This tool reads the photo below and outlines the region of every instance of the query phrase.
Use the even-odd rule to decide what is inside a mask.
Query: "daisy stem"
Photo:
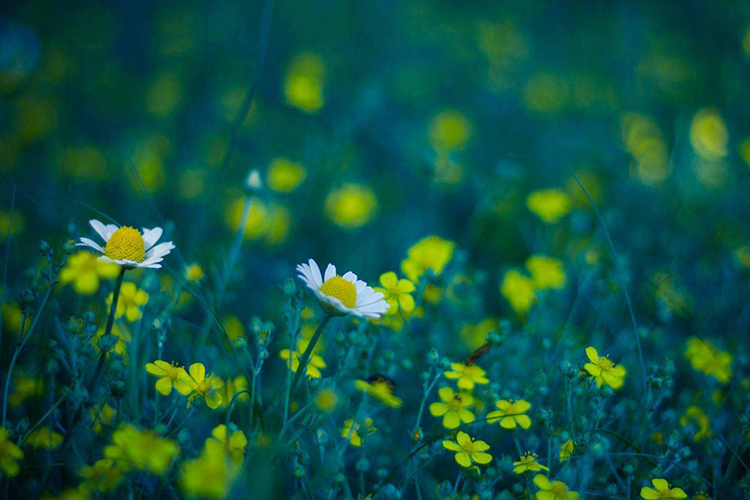
[[[291,384],[287,397],[287,405],[292,397],[303,373],[305,373],[306,367],[311,356],[314,348],[323,332],[325,327],[332,317],[333,315],[327,314],[323,319],[312,336],[304,352],[299,360],[299,364]]]
[[[109,315],[105,330],[105,335],[111,334],[115,318],[115,314],[122,284],[125,273],[127,269],[123,266],[121,266],[114,288],[112,302],[110,308]]]

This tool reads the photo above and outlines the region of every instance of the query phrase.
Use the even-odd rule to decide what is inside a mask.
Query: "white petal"
[[[348,308],[338,299],[334,297],[329,296],[317,290],[313,290],[315,294],[319,300],[328,304],[343,312],[350,313],[352,310]]]
[[[352,272],[350,271],[348,272],[341,277],[346,280],[356,284],[357,280],[357,276]]]
[[[332,264],[329,263],[327,267],[326,268],[324,278],[324,282],[332,278],[332,277],[336,276],[336,267]]]
[[[361,280],[357,280],[355,283],[355,288],[358,295],[362,293],[365,289],[367,286],[366,282],[365,282]]]
[[[148,259],[154,257],[162,257],[168,254],[175,248],[174,244],[170,241],[171,242],[165,242],[155,246],[145,253],[145,258]]]
[[[161,238],[163,231],[161,227],[157,227],[152,229],[143,228],[142,237],[144,241],[145,250],[147,251]]]
[[[152,257],[147,259],[140,263],[137,267],[148,267],[152,264],[158,263],[163,261],[163,257],[159,256],[154,256]]]
[[[106,243],[114,232],[118,229],[116,225],[112,224],[106,225],[97,220],[94,219],[89,221],[89,222],[92,227],[101,237]]]
[[[98,244],[92,240],[88,238],[84,237],[80,238],[81,243],[78,243],[77,246],[87,246],[92,248],[100,252],[100,253],[104,253],[104,249]]]
[[[313,259],[309,259],[309,265],[311,270],[311,274],[313,279],[313,284],[320,288],[323,282],[320,270],[317,264]]]
[[[383,299],[383,294],[379,292],[375,292],[368,286],[363,295],[362,301],[358,298],[356,306],[363,306],[371,304]]]
[[[389,307],[386,301],[381,301],[375,303],[364,306],[356,306],[355,309],[363,313],[368,312],[385,313]]]

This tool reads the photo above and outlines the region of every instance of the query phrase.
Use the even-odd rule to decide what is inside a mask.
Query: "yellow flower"
[[[323,389],[316,394],[314,401],[316,408],[321,412],[330,412],[334,410],[338,405],[339,399],[338,395],[335,390],[331,389]]]
[[[548,471],[550,469],[548,467],[544,466],[537,462],[538,455],[530,452],[526,452],[522,457],[520,457],[519,461],[513,462],[514,467],[513,471],[518,474],[522,474],[529,471],[534,472],[538,472],[542,470]]]
[[[588,347],[585,352],[591,362],[584,365],[585,370],[595,379],[598,388],[601,388],[603,384],[609,385],[613,389],[618,390],[623,384],[626,373],[626,369],[621,365],[616,365],[605,356],[600,357],[594,347]]]
[[[38,397],[44,393],[44,384],[42,379],[35,379],[24,377],[19,377],[14,382],[14,390],[9,399],[10,406],[18,406],[28,399]]]
[[[548,477],[538,473],[533,480],[534,484],[542,491],[537,492],[535,496],[536,500],[577,500],[579,496],[578,492],[569,491],[567,485],[560,481],[550,481]]]
[[[670,484],[664,479],[652,479],[653,488],[647,487],[643,487],[640,493],[642,498],[647,500],[668,499],[678,499],[687,498],[686,493],[680,488],[672,488]]]
[[[324,90],[326,75],[325,63],[319,55],[311,52],[300,52],[290,62],[286,72],[283,91],[288,104],[308,114],[316,114],[324,105]]]
[[[364,438],[376,432],[377,430],[373,424],[373,420],[369,417],[364,419],[363,424],[357,423],[350,419],[344,421],[344,427],[342,430],[341,436],[347,439],[352,446],[357,447],[361,447]]]
[[[279,354],[282,359],[288,360],[287,364],[295,374],[299,366],[299,362],[300,358],[307,348],[309,344],[309,339],[302,338],[298,340],[296,351],[292,351],[285,349],[281,350]],[[322,357],[316,353],[322,349],[322,344],[319,343],[314,347],[305,370],[305,374],[312,378],[321,378],[322,375],[320,369],[326,368],[327,365]]]
[[[394,272],[388,272],[380,275],[380,283],[383,287],[373,287],[374,291],[382,293],[389,306],[388,314],[396,314],[400,308],[404,312],[408,313],[413,311],[415,307],[415,302],[411,294],[415,289],[415,285],[410,281],[406,279],[398,279]]]
[[[105,403],[97,408],[90,408],[89,413],[93,422],[93,429],[95,433],[100,433],[105,425],[110,425],[116,413],[116,412],[109,404]]]
[[[429,128],[429,137],[430,143],[437,151],[446,152],[462,149],[472,134],[472,127],[470,122],[463,114],[456,110],[445,110],[436,115],[430,123]]]
[[[237,231],[244,227],[244,231],[243,236],[245,240],[257,240],[262,238],[268,233],[268,207],[260,199],[253,197],[248,200],[242,197],[230,200],[225,209],[225,221],[228,227],[233,231]],[[245,214],[246,207],[249,202],[249,214]]]
[[[230,315],[224,318],[223,324],[228,336],[231,340],[235,340],[245,337],[245,333],[243,324],[241,320],[235,316]]]
[[[212,409],[218,408],[222,402],[222,397],[220,391],[222,384],[221,379],[213,375],[206,376],[206,371],[205,366],[201,363],[193,363],[189,368],[190,381],[188,381],[191,391],[188,400],[187,406],[190,407],[194,398],[201,398],[205,400],[207,406]]]
[[[180,488],[189,495],[204,498],[219,500],[225,498],[230,490],[238,471],[239,467],[234,465],[231,461],[226,459],[224,454],[212,453],[207,450],[197,459],[188,461],[183,465],[179,481]]]
[[[142,317],[142,313],[140,307],[148,303],[149,298],[148,293],[143,290],[138,290],[133,282],[127,282],[122,284],[115,314],[116,319],[124,315],[128,322],[134,322]],[[112,293],[110,293],[106,301],[108,308],[112,302]]]
[[[456,441],[443,441],[444,448],[456,452],[455,459],[457,463],[463,467],[470,468],[473,462],[483,465],[490,463],[493,456],[485,451],[489,450],[489,445],[483,441],[476,441],[463,431],[459,431],[456,437]]]
[[[25,226],[25,218],[22,212],[15,208],[12,215],[12,228],[11,225],[11,212],[7,211],[0,211],[0,237],[7,237],[8,233],[12,236],[22,232]]]
[[[690,142],[695,152],[704,159],[711,161],[720,160],[727,156],[729,136],[724,120],[716,109],[711,108],[707,108],[699,111],[694,117],[691,123],[690,132]]]
[[[486,343],[488,334],[498,330],[499,326],[497,318],[486,318],[475,324],[467,324],[463,326],[459,332],[460,337],[470,350],[474,350],[477,349]]]
[[[573,440],[569,439],[561,445],[559,456],[561,464],[569,460],[573,453],[575,448]]]
[[[452,380],[456,379],[458,380],[457,384],[460,389],[472,390],[475,384],[486,384],[490,381],[485,377],[486,372],[478,366],[474,364],[468,365],[461,363],[451,363],[452,371],[444,373],[445,377]]]
[[[46,449],[50,450],[57,449],[62,444],[63,436],[59,433],[53,431],[46,427],[42,427],[30,434],[26,442],[32,447],[38,449]]]
[[[711,341],[704,341],[697,337],[688,338],[685,355],[695,370],[714,377],[722,384],[728,383],[731,377],[731,369],[732,355],[728,352],[718,350]]]
[[[534,286],[531,279],[523,275],[515,269],[511,269],[506,272],[500,287],[500,291],[509,303],[515,312],[520,316],[522,316],[529,311],[537,299],[534,290]]]
[[[564,216],[570,212],[571,206],[569,196],[564,191],[556,189],[549,189],[536,191],[530,194],[527,199],[527,205],[528,209],[537,215],[543,222],[552,224],[558,222],[560,218]]]
[[[304,180],[307,174],[303,166],[299,163],[295,163],[284,157],[280,157],[273,160],[268,168],[267,175],[267,183],[270,189],[278,192],[287,193],[294,191]]]
[[[113,349],[115,353],[127,359],[127,349],[128,345],[131,340],[131,335],[125,328],[118,325],[114,325],[111,332],[117,339]],[[102,327],[98,329],[96,333],[91,338],[91,343],[98,354],[99,351],[98,343],[105,332],[105,328]],[[109,351],[106,355],[109,356]]]
[[[184,272],[184,276],[187,281],[191,283],[198,283],[202,280],[204,276],[204,272],[201,266],[197,263],[193,263],[186,268]]]
[[[235,395],[235,394],[248,389],[249,385],[247,378],[243,375],[239,375],[233,380],[229,378],[224,382],[221,391],[222,407],[227,409]],[[244,403],[250,400],[250,395],[247,393],[241,393],[236,399],[235,404]]]
[[[472,397],[467,394],[456,394],[452,388],[446,386],[439,389],[438,394],[442,402],[436,402],[431,404],[429,408],[431,414],[436,417],[444,416],[442,423],[445,428],[454,429],[460,426],[461,422],[468,423],[472,422],[475,418],[473,413],[466,409],[472,404]]]
[[[5,428],[0,427],[0,469],[10,478],[14,477],[20,472],[20,467],[18,463],[24,456],[23,451],[14,443],[8,439],[8,434]]]
[[[118,466],[126,470],[130,468],[140,469],[159,475],[166,474],[173,460],[179,453],[179,447],[172,439],[163,438],[153,431],[147,430],[141,430],[127,424],[122,426],[112,434],[112,443],[104,448],[104,456],[118,462]]]
[[[171,394],[173,388],[185,396],[191,392],[190,382],[190,378],[183,367],[178,366],[175,362],[169,363],[162,360],[156,360],[152,363],[146,363],[146,371],[151,374],[159,377],[156,383],[156,390],[164,396]]]
[[[369,187],[357,184],[349,183],[331,191],[328,195],[325,202],[325,209],[327,217],[335,224],[346,229],[354,229],[365,225],[374,217],[378,209],[378,201],[376,195]]]
[[[106,262],[99,261],[97,256],[89,252],[82,251],[70,256],[67,261],[60,274],[60,282],[63,284],[73,283],[73,287],[76,292],[81,295],[93,295],[99,288],[101,279],[112,279],[116,278],[119,272],[119,266],[115,264]]]
[[[500,399],[496,403],[497,411],[493,411],[487,415],[487,422],[491,424],[500,421],[500,426],[507,429],[514,429],[519,425],[524,429],[528,429],[531,424],[530,418],[525,414],[531,407],[530,403],[522,399],[517,401]]]
[[[526,266],[530,273],[533,287],[537,290],[558,289],[562,289],[566,283],[566,275],[563,269],[562,263],[560,260],[542,255],[532,255],[526,262]]]
[[[211,437],[206,440],[205,445],[207,453],[212,454],[225,454],[235,465],[239,465],[243,462],[245,451],[248,441],[243,431],[237,429],[229,438],[227,442],[227,429],[226,425],[222,424],[213,429]]]
[[[402,400],[393,394],[394,382],[381,375],[375,375],[365,380],[355,380],[355,387],[388,406],[392,408],[399,408],[402,404]]]
[[[124,474],[123,470],[119,467],[115,460],[108,458],[97,460],[92,466],[85,466],[80,469],[79,474],[85,481],[81,485],[81,490],[87,493],[90,493],[95,491],[104,492],[116,489]]]
[[[455,243],[443,239],[438,236],[433,235],[426,237],[419,241],[410,248],[407,253],[407,258],[402,263],[401,267],[403,272],[412,282],[417,283],[428,269],[433,271],[436,276],[440,275],[452,257],[455,247]]]
[[[709,417],[697,406],[694,405],[687,408],[685,415],[680,420],[680,425],[684,427],[688,425],[694,421],[698,428],[693,437],[693,441],[697,442],[712,435]]]

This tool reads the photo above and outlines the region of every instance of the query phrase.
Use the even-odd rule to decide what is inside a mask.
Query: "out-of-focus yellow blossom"
[[[60,274],[60,283],[65,284],[72,283],[75,291],[81,295],[93,295],[99,288],[101,279],[112,279],[116,278],[119,272],[119,267],[117,264],[99,261],[97,256],[92,253],[85,251],[81,251],[69,257]]]
[[[432,120],[429,126],[429,137],[430,143],[437,151],[446,152],[462,149],[470,138],[472,134],[472,126],[469,120],[458,110],[448,109],[437,114]]]
[[[83,488],[79,486],[80,487],[71,487],[64,490],[57,496],[46,496],[44,495],[40,497],[40,500],[89,500],[90,496],[87,492],[83,491]]]
[[[167,472],[172,461],[179,453],[179,447],[173,440],[162,437],[153,431],[138,429],[128,423],[119,427],[112,435],[112,443],[104,448],[104,456],[117,461],[120,467],[145,470],[157,475],[161,475]]]
[[[118,486],[124,475],[124,471],[115,460],[108,458],[104,458],[97,461],[91,466],[85,466],[80,469],[79,474],[85,481],[80,485],[81,490],[88,494],[96,491],[101,492],[105,492],[115,490]]]
[[[692,423],[697,424],[697,430],[693,436],[693,441],[697,442],[712,435],[712,431],[710,427],[710,421],[708,416],[697,406],[693,405],[688,407],[685,414],[680,418],[680,425],[684,427]]]
[[[268,227],[268,207],[259,199],[254,197],[250,199],[251,205],[246,223],[243,217],[245,208],[245,198],[236,198],[228,204],[225,213],[225,220],[229,228],[233,231],[239,230],[244,224],[244,240],[256,240],[261,238],[266,234]]]
[[[274,159],[270,164],[266,175],[268,187],[275,191],[285,193],[294,191],[304,180],[307,174],[305,169],[302,164],[293,162],[284,157]]]
[[[468,390],[472,390],[476,384],[486,384],[490,381],[485,377],[486,372],[477,365],[473,364],[467,365],[463,363],[451,363],[451,367],[453,371],[446,371],[444,374],[446,378],[453,380],[457,380],[457,386],[462,389]]]
[[[358,228],[368,223],[376,215],[379,206],[377,198],[374,192],[368,187],[364,185],[349,183],[331,191],[328,195],[325,202],[325,211],[328,218],[335,224],[343,228],[350,229]]]
[[[303,338],[298,340],[297,349],[293,352],[288,349],[281,350],[279,354],[282,359],[287,360],[287,365],[295,374],[299,366],[300,358],[307,348],[310,340]],[[322,375],[320,369],[326,368],[326,364],[323,358],[318,354],[322,349],[322,343],[317,343],[313,349],[306,368],[306,375],[312,378],[321,378]]]
[[[14,389],[9,398],[9,402],[11,406],[17,406],[29,399],[41,396],[44,392],[44,384],[42,378],[36,379],[25,377],[20,377],[14,380]]]
[[[175,362],[169,363],[162,360],[156,360],[152,363],[146,363],[146,370],[147,372],[158,377],[155,387],[158,392],[165,396],[171,394],[173,388],[185,396],[191,392],[190,378],[184,368],[180,366]]]
[[[398,408],[403,404],[402,400],[393,394],[394,390],[394,382],[381,375],[377,375],[365,380],[355,380],[355,388],[367,394],[381,402],[387,406],[393,408]]]
[[[595,380],[598,388],[605,384],[616,390],[623,386],[626,370],[622,365],[617,365],[610,361],[607,356],[599,356],[595,348],[589,346],[585,351],[591,363],[585,363],[584,368]]]
[[[749,25],[744,34],[742,42],[742,46],[747,57],[750,58],[750,27]]]
[[[680,316],[684,317],[688,314],[690,309],[688,300],[684,294],[675,287],[673,276],[665,272],[656,272],[652,281],[655,288],[655,296],[669,311]]]
[[[415,306],[415,302],[411,294],[415,289],[415,285],[410,281],[406,279],[398,279],[394,272],[386,272],[380,276],[380,281],[381,287],[374,287],[374,291],[382,293],[389,306],[388,314],[394,314],[398,313],[399,309],[407,313],[412,312]]]
[[[490,412],[487,416],[487,422],[490,423],[500,422],[500,426],[506,429],[514,429],[518,426],[524,429],[528,429],[531,424],[531,420],[525,413],[531,408],[531,404],[522,399],[517,401],[500,399],[496,403],[497,411]]]
[[[245,338],[245,332],[243,324],[241,320],[235,316],[231,315],[224,318],[223,322],[222,322],[228,337],[232,340],[236,340],[240,338]]]
[[[443,447],[451,451],[456,452],[455,459],[457,463],[463,467],[468,468],[474,463],[485,465],[492,461],[492,455],[486,452],[491,447],[485,442],[476,440],[463,431],[459,431],[456,436],[456,441],[443,440]]]
[[[23,140],[30,142],[46,137],[56,128],[57,122],[57,112],[56,103],[48,99],[40,97],[36,95],[25,95],[15,99],[15,114],[10,122],[11,125]]]
[[[539,217],[543,222],[552,224],[558,222],[560,218],[568,214],[571,209],[571,205],[569,195],[564,191],[557,189],[546,189],[533,192],[527,197],[526,203],[528,209]]]
[[[145,195],[144,188],[149,193],[153,193],[162,187],[167,179],[164,166],[167,158],[172,150],[172,144],[170,140],[166,135],[160,134],[154,134],[146,137],[140,140],[134,145],[131,160],[139,175],[130,177],[132,189],[140,195]]]
[[[440,275],[452,257],[455,247],[455,243],[451,241],[445,240],[438,236],[432,235],[424,238],[413,245],[407,252],[407,257],[402,263],[401,267],[404,274],[413,282],[417,283],[428,269],[433,271],[436,276]]]
[[[124,315],[129,322],[134,322],[138,320],[142,317],[141,307],[148,303],[149,297],[148,293],[143,290],[137,289],[135,284],[131,282],[127,282],[122,284],[114,317],[119,318]],[[109,308],[112,302],[112,293],[110,293],[106,302]]]
[[[79,146],[71,146],[61,151],[57,157],[58,171],[78,181],[102,181],[106,179],[108,175],[108,166],[106,158],[99,150],[92,146],[86,145]]]
[[[30,434],[27,440],[27,444],[36,449],[46,449],[50,450],[57,449],[62,443],[63,437],[60,433],[52,431],[52,430],[46,427],[41,427]]]
[[[152,115],[160,118],[169,116],[176,111],[182,100],[183,91],[180,79],[176,74],[170,72],[166,72],[159,75],[152,81],[147,90],[146,99],[146,108]]]
[[[243,375],[239,375],[233,379],[229,378],[225,381],[222,381],[223,385],[221,390],[222,406],[224,408],[228,408],[232,400],[236,394],[249,388],[249,384],[247,378]],[[235,404],[248,402],[251,396],[247,393],[238,394]]]
[[[651,118],[632,112],[624,115],[621,121],[621,129],[623,142],[626,150],[632,157],[634,161],[633,168],[633,174],[640,181],[652,187],[657,187],[663,183],[670,173],[670,165],[669,160],[670,154],[668,146],[656,121]]]
[[[467,324],[463,326],[459,332],[459,336],[469,349],[473,351],[486,343],[487,337],[490,333],[498,330],[499,326],[498,320],[495,318],[486,318],[475,324]]]
[[[199,398],[204,399],[207,406],[212,409],[218,408],[222,403],[222,397],[220,391],[222,387],[222,382],[220,378],[214,375],[210,375],[206,376],[206,371],[205,366],[201,363],[195,363],[189,366],[189,373],[190,379],[188,382],[191,390],[188,399],[187,406],[190,407],[194,399]]]
[[[313,401],[318,411],[325,413],[333,411],[338,406],[339,400],[337,392],[332,389],[323,389],[316,394]]]
[[[524,101],[527,108],[535,112],[543,114],[547,114],[555,112],[566,106],[570,96],[570,91],[564,79],[560,76],[546,73],[539,73],[531,77],[526,84],[524,88]]]
[[[373,419],[368,417],[364,419],[363,424],[357,423],[350,419],[344,421],[344,426],[340,436],[346,438],[353,447],[361,447],[363,441],[367,436],[371,435],[378,430],[374,427]]]
[[[111,334],[115,336],[117,339],[112,350],[113,352],[127,360],[127,355],[128,345],[131,340],[131,335],[129,331],[120,325],[113,325]],[[98,342],[105,333],[105,328],[102,327],[98,329],[96,333],[91,337],[91,343],[98,354],[99,348]],[[110,356],[108,352],[106,356]]]
[[[25,325],[23,322],[23,314],[15,300],[14,302],[3,305],[3,321],[5,329],[4,333],[12,332],[17,334],[20,330],[23,323],[24,329],[23,333],[26,333],[30,327],[32,322],[27,318]]]
[[[89,413],[91,417],[93,425],[93,429],[95,433],[100,433],[104,428],[104,426],[109,426],[112,422],[116,412],[107,402],[98,407],[89,408]]]
[[[425,302],[434,305],[438,304],[442,298],[443,294],[443,289],[440,287],[430,283],[425,286],[422,296]],[[408,261],[404,261],[405,264]]]
[[[202,280],[204,276],[204,272],[201,266],[197,263],[193,263],[186,268],[184,272],[184,276],[187,281],[191,283],[198,283]]]
[[[552,481],[546,476],[542,474],[537,474],[533,480],[534,484],[541,490],[535,494],[536,500],[578,500],[579,496],[578,492],[569,491],[568,486],[564,483],[560,481]]]
[[[222,453],[210,452],[207,448],[198,459],[188,461],[184,463],[179,480],[180,487],[186,494],[197,497],[218,500],[225,498],[229,492],[240,467],[235,465]]]
[[[536,290],[561,289],[566,285],[566,275],[561,261],[554,258],[542,255],[532,255],[526,262],[526,267],[530,273],[532,284]]]
[[[436,402],[431,404],[429,408],[431,414],[436,417],[443,417],[442,423],[445,428],[454,429],[461,425],[461,422],[468,423],[472,422],[475,418],[473,413],[465,408],[472,404],[472,397],[467,394],[463,395],[455,393],[452,388],[446,386],[439,389],[438,394],[442,402]]]
[[[688,339],[685,351],[685,356],[690,362],[694,369],[717,379],[720,383],[725,384],[729,382],[732,373],[731,369],[732,355],[728,352],[718,350],[711,341],[704,341],[697,337],[692,337]]]
[[[508,301],[513,309],[518,315],[523,317],[537,300],[532,280],[513,268],[505,272],[502,282],[500,286],[500,292]]]
[[[687,498],[687,494],[680,488],[672,488],[670,484],[664,479],[657,478],[652,480],[653,488],[647,487],[643,487],[640,492],[642,498],[647,500],[678,499]]]
[[[522,474],[528,472],[538,472],[543,470],[548,472],[549,468],[537,462],[538,454],[527,452],[522,456],[520,457],[518,461],[513,462],[513,471],[518,474]]]
[[[739,152],[740,156],[746,165],[750,167],[750,138],[743,140],[740,144],[739,148]]]
[[[10,478],[14,477],[20,472],[20,467],[18,463],[24,456],[23,451],[13,442],[8,439],[8,434],[6,429],[0,426],[0,469]]]
[[[575,448],[573,440],[569,439],[562,444],[560,450],[559,454],[559,458],[561,463],[568,461],[574,452]]]
[[[205,442],[206,452],[211,455],[220,455],[225,454],[231,461],[235,465],[240,465],[243,461],[248,440],[242,430],[236,430],[228,439],[228,433],[226,425],[222,424],[213,429],[210,437]]]
[[[300,53],[293,57],[287,68],[284,84],[284,95],[288,104],[308,114],[315,114],[324,106],[324,89],[326,81],[326,68],[323,59],[317,54],[305,51]]]
[[[11,219],[11,211],[0,211],[0,238],[5,238],[9,234],[12,236],[18,234],[24,230],[25,226],[25,218],[22,212],[15,208],[12,213],[12,222]]]
[[[713,161],[720,160],[726,157],[728,153],[728,148],[729,134],[723,119],[717,110],[713,108],[706,108],[699,111],[693,118],[690,129],[690,142],[695,152],[701,157],[706,160]]]
[[[288,237],[292,220],[290,212],[285,206],[278,204],[273,204],[269,205],[268,223],[264,242],[268,245],[280,245],[284,243]]]

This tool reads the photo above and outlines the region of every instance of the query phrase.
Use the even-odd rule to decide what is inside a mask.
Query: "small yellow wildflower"
[[[282,359],[287,360],[287,364],[293,372],[296,372],[299,366],[300,358],[307,348],[310,339],[301,338],[298,341],[296,350],[292,352],[288,349],[281,350],[279,354]],[[322,344],[319,343],[314,347],[305,370],[305,374],[311,378],[321,378],[322,375],[320,371],[327,366],[323,358],[317,354],[322,348]]]
[[[93,295],[99,288],[101,279],[112,279],[116,278],[119,272],[119,265],[100,261],[97,256],[89,252],[82,251],[70,256],[60,273],[60,283],[65,284],[72,283],[75,292],[81,295]]]
[[[27,440],[27,444],[36,449],[46,449],[50,450],[57,449],[62,443],[63,437],[60,433],[52,431],[52,430],[46,427],[42,427],[30,434]]]
[[[24,456],[23,451],[14,443],[8,439],[8,434],[6,429],[0,426],[0,469],[10,478],[14,477],[20,472],[20,467],[18,463]]]
[[[286,72],[283,91],[287,103],[292,106],[308,114],[316,114],[324,105],[324,89],[326,77],[326,70],[324,60],[317,54],[305,51],[294,56],[290,62]]]
[[[84,480],[80,487],[83,492],[90,493],[95,491],[104,492],[115,490],[118,486],[123,477],[124,472],[118,465],[115,460],[108,458],[97,460],[92,466],[85,466],[80,469],[79,474]]]
[[[457,463],[463,467],[467,468],[471,467],[472,463],[476,463],[482,465],[490,463],[492,459],[492,455],[486,452],[490,447],[485,441],[476,441],[463,431],[459,431],[456,437],[456,441],[452,441],[446,440],[442,442],[445,449],[456,452],[455,459]]]
[[[432,235],[424,238],[419,241],[410,248],[407,253],[407,258],[402,262],[401,267],[402,271],[412,282],[417,283],[427,270],[432,270],[436,276],[440,275],[452,257],[455,247],[455,243],[444,239],[438,236]]]
[[[224,453],[236,466],[243,462],[245,451],[248,441],[243,431],[239,430],[235,431],[227,440],[228,431],[226,425],[222,424],[213,429],[210,437],[206,440],[205,445],[207,453],[211,454],[215,453],[220,455]]]
[[[570,212],[571,206],[569,195],[562,190],[554,189],[536,191],[530,194],[527,199],[527,205],[528,209],[537,215],[543,222],[551,224],[558,222],[558,220]]]
[[[327,217],[335,224],[346,229],[355,229],[365,225],[374,217],[378,209],[378,201],[376,195],[369,187],[357,184],[349,183],[331,191],[328,195],[325,202],[325,209]]]
[[[454,392],[452,388],[446,386],[439,389],[438,394],[442,402],[436,402],[431,404],[429,408],[431,414],[436,417],[444,416],[442,423],[445,428],[454,429],[460,426],[461,422],[468,423],[474,421],[475,417],[473,413],[465,408],[472,404],[472,397],[467,394],[458,394]]]
[[[534,287],[532,280],[514,269],[510,269],[505,274],[502,282],[500,286],[500,291],[509,303],[515,312],[520,316],[522,316],[529,311],[537,299],[535,294]]]
[[[498,330],[499,326],[498,320],[495,318],[486,318],[475,324],[465,324],[458,333],[461,339],[471,351],[479,348],[486,343],[489,334]]]
[[[112,435],[112,443],[104,448],[104,457],[118,461],[118,466],[128,468],[132,467],[159,475],[165,474],[173,460],[179,453],[179,447],[172,439],[164,438],[151,430],[141,430],[127,424],[117,429]]]
[[[184,272],[184,276],[187,281],[191,283],[198,283],[202,280],[204,276],[204,272],[201,266],[197,263],[193,263],[187,267]]]
[[[294,191],[304,180],[307,174],[303,166],[299,163],[295,163],[284,157],[273,159],[268,168],[267,175],[267,183],[270,189],[278,192],[287,193]]]
[[[451,363],[451,367],[454,371],[445,372],[444,374],[446,378],[454,380],[457,379],[457,384],[460,389],[472,390],[475,384],[486,384],[490,382],[485,376],[487,373],[476,364],[467,365],[462,363]]]
[[[183,465],[179,481],[180,488],[190,496],[219,500],[225,498],[229,492],[236,476],[239,468],[230,461],[225,459],[225,455],[218,453],[213,448],[211,453],[207,449],[198,459],[187,461]]]
[[[89,409],[89,413],[93,422],[93,429],[95,433],[100,433],[104,427],[110,425],[116,413],[116,412],[109,404],[105,403],[99,407]]]
[[[549,468],[537,462],[538,455],[530,452],[526,452],[522,457],[520,457],[519,461],[513,462],[514,467],[513,471],[518,474],[522,474],[528,472],[538,472],[542,470],[547,471],[549,470]]]
[[[566,283],[566,275],[561,261],[554,258],[542,255],[532,255],[526,262],[526,268],[529,270],[533,287],[537,290],[558,289],[562,289]]]
[[[125,328],[119,325],[114,325],[111,334],[117,338],[116,342],[112,350],[107,353],[107,357],[113,351],[127,360],[128,345],[131,340],[130,332]],[[105,332],[105,328],[103,327],[98,329],[96,333],[91,338],[91,343],[97,353],[99,352],[99,341]]]
[[[44,394],[44,384],[42,379],[34,379],[26,377],[20,377],[14,380],[14,389],[9,398],[9,402],[11,406],[18,406],[28,399],[38,397]]]
[[[393,394],[394,384],[391,380],[381,375],[375,375],[365,380],[355,380],[355,386],[358,390],[362,391],[381,402],[387,406],[393,408],[399,408],[402,404],[402,400]]]
[[[429,137],[430,143],[438,152],[448,152],[462,149],[472,134],[472,130],[471,123],[463,114],[456,110],[449,109],[441,112],[433,118],[429,126]]]
[[[561,463],[568,461],[574,452],[575,447],[572,439],[569,439],[561,445],[559,454],[559,458]]]
[[[222,408],[227,408],[236,394],[249,388],[249,384],[247,378],[243,375],[239,375],[233,379],[229,378],[225,381],[221,380],[223,384],[220,392],[222,400]],[[241,393],[236,399],[235,404],[248,402],[251,396],[247,393]]]
[[[578,500],[579,496],[578,492],[569,491],[567,485],[560,481],[550,481],[548,477],[542,474],[537,474],[533,480],[534,484],[542,491],[537,492],[535,496],[536,500]]]
[[[411,294],[415,289],[415,285],[407,279],[398,279],[394,272],[386,272],[380,276],[380,281],[381,287],[373,287],[374,291],[382,293],[389,306],[388,314],[396,314],[400,309],[407,313],[412,312],[415,307],[415,301]]]
[[[159,377],[156,383],[156,390],[164,396],[171,394],[173,388],[185,396],[191,392],[190,382],[190,378],[184,368],[178,365],[174,362],[170,363],[162,360],[156,360],[152,363],[146,363],[146,371],[151,374]]]
[[[693,441],[697,442],[712,435],[712,431],[710,427],[710,421],[708,416],[697,406],[693,405],[688,407],[685,414],[680,418],[680,425],[684,427],[692,423],[697,424],[697,430],[693,436]]]
[[[205,366],[201,363],[195,363],[189,366],[190,381],[188,381],[191,391],[188,399],[187,406],[190,407],[194,398],[201,398],[205,400],[207,406],[212,409],[218,408],[222,402],[222,397],[219,391],[222,387],[222,383],[221,379],[213,375],[206,376],[206,371]]]
[[[695,152],[701,157],[706,160],[712,161],[719,160],[727,156],[728,150],[729,134],[724,120],[716,109],[711,108],[707,108],[699,111],[694,117],[691,123],[690,130],[690,142]]]
[[[135,284],[131,282],[127,282],[122,284],[115,314],[116,319],[124,315],[128,321],[132,323],[138,320],[142,317],[142,313],[140,307],[148,303],[149,297],[148,293],[143,290],[137,289]],[[110,293],[106,301],[108,308],[112,302],[112,293]]]
[[[530,418],[525,413],[530,409],[531,404],[522,399],[517,401],[500,399],[496,403],[497,411],[490,412],[487,416],[487,422],[490,423],[500,422],[500,426],[506,429],[514,429],[518,426],[524,429],[528,429],[531,424]]]
[[[704,341],[697,337],[688,338],[685,355],[690,362],[694,369],[717,379],[720,383],[725,384],[729,382],[732,373],[731,369],[732,355],[728,352],[718,350],[711,341]]]
[[[647,487],[643,487],[640,492],[641,497],[647,500],[670,499],[678,499],[687,498],[686,493],[680,488],[672,488],[670,484],[664,479],[657,478],[652,480],[653,488]]]
[[[325,413],[333,411],[337,406],[339,402],[339,397],[336,391],[332,389],[324,389],[319,391],[316,395],[314,399],[314,403],[318,411]]]
[[[378,430],[374,427],[372,418],[367,417],[364,420],[363,424],[357,423],[350,419],[344,421],[344,426],[341,433],[341,437],[348,439],[350,444],[355,447],[361,447],[363,440],[368,436],[376,432]]]
[[[608,385],[616,390],[623,386],[626,369],[621,365],[616,365],[605,356],[600,357],[594,347],[588,347],[585,352],[591,362],[584,365],[585,370],[595,379],[598,389],[604,384]]]

